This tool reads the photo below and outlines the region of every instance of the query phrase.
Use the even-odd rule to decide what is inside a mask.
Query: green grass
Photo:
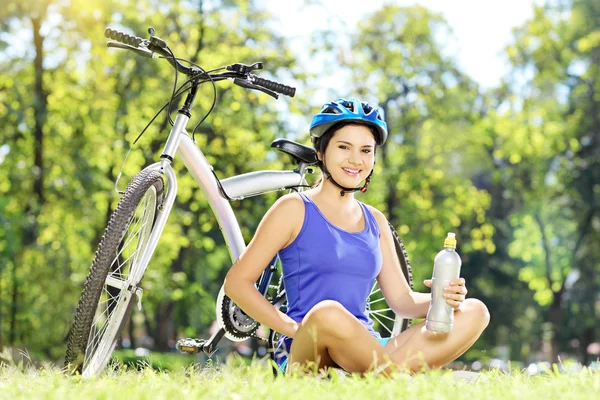
[[[184,369],[189,366],[194,364],[196,360],[195,356],[176,353],[164,353],[154,352],[146,357],[140,357],[135,355],[133,350],[118,350],[113,352],[112,357],[117,359],[129,368],[138,369],[143,369],[149,366],[150,367],[156,370],[165,371],[175,371]]]
[[[458,400],[493,399],[577,399],[596,398],[600,392],[600,372],[585,369],[571,374],[561,374],[556,371],[531,377],[520,371],[504,372],[485,372],[474,382],[457,379],[448,371],[437,371],[411,376],[397,375],[390,379],[375,376],[359,377],[334,377],[330,379],[316,376],[273,378],[270,368],[259,361],[249,365],[236,358],[230,358],[224,366],[192,366],[177,368],[171,371],[158,371],[148,366],[139,370],[122,364],[111,367],[101,378],[84,381],[79,376],[71,377],[63,375],[58,368],[50,365],[37,369],[14,365],[0,365],[0,399],[167,399],[172,400],[195,399],[360,399],[376,400],[383,399],[454,399]]]

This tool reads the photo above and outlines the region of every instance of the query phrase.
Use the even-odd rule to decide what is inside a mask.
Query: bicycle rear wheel
[[[162,203],[164,187],[162,176],[158,171],[142,171],[132,180],[111,217],[100,243],[85,283],[75,314],[73,324],[68,336],[65,366],[72,372],[81,373],[85,378],[101,373],[108,363],[117,341],[132,310],[134,294],[141,300],[138,286],[144,272],[142,262],[154,224],[157,209]]]
[[[391,337],[396,336],[410,327],[411,320],[403,318],[395,314],[391,308],[387,304],[379,286],[376,280],[375,280],[367,305],[367,310],[369,315],[374,322],[374,329],[378,331],[384,337]],[[413,289],[413,280],[412,271],[406,250],[402,241],[393,226],[389,225],[394,241],[397,256],[403,274],[411,289]]]

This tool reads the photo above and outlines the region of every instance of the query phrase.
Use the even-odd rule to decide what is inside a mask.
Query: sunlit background
[[[295,97],[276,99],[223,82],[218,85],[215,110],[198,127],[195,139],[220,178],[259,169],[294,169],[291,160],[268,146],[277,136],[308,144],[307,128],[311,116],[326,100],[354,95],[381,107],[388,123],[391,139],[380,150],[371,186],[359,199],[382,210],[405,242],[415,277],[415,290],[426,291],[421,281],[431,276],[433,260],[448,231],[456,232],[470,296],[484,300],[493,317],[481,339],[452,367],[477,369],[520,367],[536,374],[546,363],[570,360],[591,366],[600,356],[599,334],[600,197],[600,7],[596,0],[478,1],[249,1],[233,0],[213,1],[3,0],[0,9],[0,344],[2,359],[25,350],[34,363],[60,363],[81,288],[108,217],[119,198],[113,187],[122,169],[121,190],[139,170],[159,157],[170,123],[163,112],[134,147],[132,142],[172,94],[174,71],[165,60],[143,58],[129,52],[105,48],[104,28],[113,27],[145,38],[151,25],[178,55],[209,69],[235,63],[265,62],[261,75],[299,88]],[[231,262],[215,219],[180,162],[175,162],[180,188],[174,211],[144,278],[143,310],[134,312],[116,354],[124,360],[151,353],[189,362],[187,357],[174,354],[175,340],[184,337],[207,337],[215,327],[215,298]],[[232,203],[247,242],[277,194],[270,194]],[[237,345],[224,341],[216,358],[233,351],[248,357],[265,354],[265,342],[250,340]],[[201,90],[189,127],[196,125],[209,110],[215,93],[207,84]]]

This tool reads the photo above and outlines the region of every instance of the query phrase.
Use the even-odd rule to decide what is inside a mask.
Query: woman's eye
[[[348,149],[348,147],[344,145],[340,145],[339,148],[342,149]]]
[[[368,153],[366,154],[371,153],[371,150],[369,149],[364,149],[363,152]]]

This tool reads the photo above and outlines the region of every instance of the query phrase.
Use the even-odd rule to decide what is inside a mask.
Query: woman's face
[[[373,135],[370,129],[363,125],[345,125],[334,133],[325,151],[325,163],[327,170],[340,185],[347,187],[357,187],[361,182],[367,178],[373,167],[375,159],[375,147],[376,143]]]

